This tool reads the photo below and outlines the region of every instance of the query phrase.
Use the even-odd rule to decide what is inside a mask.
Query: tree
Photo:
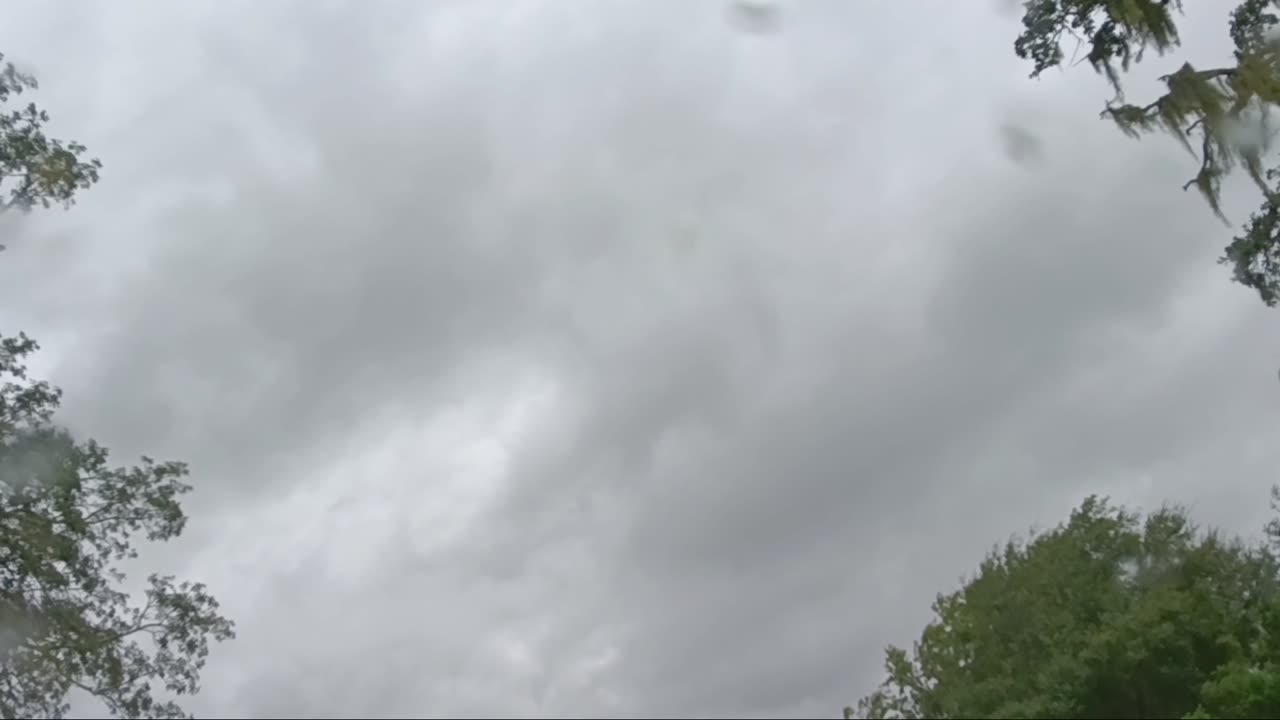
[[[1077,50],[1088,48],[1083,58],[1108,79],[1116,94],[1101,113],[1131,137],[1161,131],[1175,137],[1198,161],[1199,169],[1183,188],[1196,187],[1215,213],[1226,222],[1220,207],[1221,179],[1235,168],[1242,168],[1264,195],[1261,209],[1251,216],[1241,232],[1226,248],[1219,262],[1232,265],[1234,280],[1256,291],[1267,307],[1280,303],[1280,167],[1266,165],[1276,132],[1272,128],[1272,106],[1280,101],[1280,46],[1276,43],[1277,0],[1245,0],[1230,13],[1228,28],[1235,47],[1233,64],[1200,70],[1189,62],[1162,78],[1166,91],[1146,104],[1126,103],[1120,77],[1152,50],[1160,56],[1180,46],[1175,14],[1182,13],[1182,0],[1029,0],[1024,3],[1023,31],[1014,43],[1017,56],[1032,62],[1032,78],[1067,61],[1064,44],[1073,41]]]
[[[233,638],[233,623],[220,615],[217,601],[199,584],[176,581],[172,576],[150,575],[141,602],[134,602],[125,590],[121,562],[137,557],[136,540],[165,541],[179,536],[187,520],[178,499],[191,489],[183,481],[188,469],[180,462],[156,462],[146,457],[135,467],[110,467],[107,450],[91,440],[81,443],[52,421],[62,393],[47,383],[27,380],[25,358],[38,348],[34,341],[22,334],[0,338],[0,718],[62,718],[70,709],[68,698],[75,690],[97,697],[115,717],[183,717],[183,710],[168,696],[195,693],[211,642]],[[0,210],[69,205],[77,192],[97,181],[98,160],[80,161],[84,146],[47,139],[41,128],[48,115],[32,106],[0,117],[0,182],[14,181]],[[0,72],[0,103],[35,85],[35,80],[7,65]]]
[[[139,467],[109,467],[107,451],[93,441],[78,444],[67,432],[50,423],[61,393],[44,382],[26,382],[23,359],[38,346],[23,334],[0,340],[0,462],[0,717],[61,717],[68,711],[67,696],[74,689],[91,693],[119,717],[181,717],[183,711],[171,701],[161,702],[153,693],[152,680],[176,695],[195,693],[210,642],[233,637],[233,624],[218,614],[218,603],[200,584],[176,583],[172,577],[152,575],[141,607],[119,588],[125,578],[117,563],[136,556],[135,535],[158,542],[179,536],[187,520],[178,499],[191,488],[181,481],[188,469],[180,462],[157,462],[144,457]]]
[[[71,206],[78,190],[86,189],[98,181],[101,162],[97,159],[82,159],[87,148],[76,142],[65,142],[47,137],[43,127],[50,119],[48,113],[29,102],[24,108],[0,113],[0,212],[11,210],[27,211],[38,205],[47,208],[54,204]],[[0,70],[0,104],[6,104],[28,90],[36,89],[39,85],[32,75],[20,72],[12,63],[4,63]],[[5,58],[0,52],[0,63]]]
[[[846,718],[1280,718],[1280,564],[1269,548],[1198,531],[1183,510],[1168,507],[1143,518],[1090,496],[1056,529],[1023,542],[1011,541],[988,555],[976,574],[957,591],[935,599],[934,617],[910,652],[891,646],[886,652],[886,678],[879,689],[845,711]]]

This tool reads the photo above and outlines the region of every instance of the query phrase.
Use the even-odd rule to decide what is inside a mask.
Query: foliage
[[[106,450],[92,441],[77,444],[68,433],[50,423],[61,393],[46,383],[26,381],[23,358],[38,347],[35,342],[21,335],[0,340],[0,489],[0,717],[62,717],[69,709],[66,698],[74,688],[97,696],[114,715],[124,717],[182,717],[182,711],[173,701],[162,701],[153,694],[152,680],[176,695],[195,693],[210,642],[233,637],[233,624],[218,614],[218,604],[201,584],[177,583],[172,577],[151,575],[142,607],[131,604],[117,563],[136,556],[135,535],[157,542],[177,537],[187,522],[178,498],[190,489],[182,480],[187,471],[184,464],[143,459],[140,467],[109,467]]]
[[[86,189],[98,181],[101,162],[97,159],[82,159],[87,148],[76,142],[65,142],[47,137],[43,128],[50,118],[47,112],[30,103],[23,108],[0,113],[0,212],[11,210],[27,211],[36,206],[47,208],[54,204],[69,206],[73,204],[77,191]],[[39,85],[33,76],[19,71],[12,63],[4,63],[0,68],[0,104],[7,103],[28,90],[35,90]],[[0,52],[0,63],[5,58]]]
[[[1280,718],[1280,565],[1269,549],[1198,531],[1183,510],[1167,507],[1144,518],[1092,496],[1073,512],[1068,522],[1025,542],[1012,541],[987,556],[976,575],[957,591],[935,599],[934,617],[910,652],[891,646],[886,653],[886,677],[880,688],[846,711],[846,717],[885,718]]]
[[[76,691],[93,695],[116,717],[183,717],[183,710],[169,696],[196,693],[210,643],[234,637],[233,624],[218,613],[219,605],[203,586],[160,575],[149,575],[142,605],[131,601],[120,564],[137,556],[135,540],[165,541],[179,536],[187,521],[178,499],[187,492],[185,464],[144,459],[138,467],[111,467],[106,449],[91,440],[81,443],[51,422],[62,393],[46,383],[27,380],[25,358],[38,348],[35,342],[21,335],[0,338],[0,717],[60,718],[70,711],[69,696]],[[0,193],[0,211],[73,204],[76,193],[98,181],[99,160],[81,160],[85,147],[48,138],[42,129],[49,115],[32,104],[0,116],[0,186],[9,181],[8,193]],[[6,64],[0,71],[0,103],[37,86],[35,79]]]
[[[1232,65],[1200,70],[1187,61],[1176,71],[1160,78],[1167,91],[1146,104],[1130,104],[1125,99],[1119,76],[1151,51],[1163,56],[1180,45],[1175,15],[1182,11],[1182,0],[1029,0],[1024,3],[1023,32],[1014,43],[1017,56],[1032,61],[1032,78],[1066,61],[1065,43],[1071,40],[1088,49],[1084,58],[1110,81],[1117,94],[1102,113],[1132,138],[1151,132],[1164,132],[1176,138],[1200,162],[1197,173],[1183,188],[1195,187],[1224,222],[1220,202],[1222,178],[1236,168],[1242,168],[1261,190],[1264,199],[1261,209],[1250,217],[1241,234],[1227,246],[1220,262],[1232,265],[1235,280],[1257,292],[1268,307],[1280,302],[1280,167],[1266,167],[1275,132],[1271,129],[1273,105],[1280,101],[1280,49],[1275,40],[1278,0],[1245,0],[1230,13],[1229,32],[1235,47]]]

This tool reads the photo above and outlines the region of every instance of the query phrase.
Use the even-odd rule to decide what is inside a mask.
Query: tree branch
[[[1238,68],[1217,68],[1203,71],[1194,71],[1190,74],[1205,80],[1210,80],[1235,76],[1238,72]],[[1166,94],[1145,106],[1138,108],[1143,115],[1149,115],[1163,104],[1169,96]],[[1110,116],[1114,117],[1119,109],[1132,106],[1123,105],[1113,106],[1109,105],[1101,114],[1102,117]],[[1167,84],[1170,78],[1179,73],[1172,73],[1158,78]]]
[[[1182,187],[1183,191],[1187,190],[1198,182],[1201,175],[1209,170],[1212,163],[1211,135],[1206,131],[1202,131],[1203,138],[1202,143],[1202,163],[1200,171],[1197,175],[1187,182]]]

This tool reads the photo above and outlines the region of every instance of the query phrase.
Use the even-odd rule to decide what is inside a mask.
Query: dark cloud
[[[60,115],[82,118],[111,171],[75,213],[27,219],[0,265],[1,317],[47,339],[49,372],[68,392],[67,421],[120,450],[190,459],[198,481],[192,537],[157,559],[209,579],[241,625],[240,638],[213,657],[199,711],[237,716],[809,716],[836,712],[874,682],[884,642],[906,642],[934,597],[1007,533],[1054,522],[1087,491],[1143,502],[1180,498],[1219,520],[1266,495],[1276,350],[1265,313],[1213,263],[1225,230],[1178,185],[1188,163],[1171,144],[1128,142],[1091,112],[1101,88],[1087,76],[1029,84],[1004,43],[970,47],[953,32],[958,23],[1007,34],[1014,24],[945,10],[926,28],[907,10],[855,11],[850,3],[797,4],[769,38],[741,38],[714,7],[609,1],[585,13],[577,4],[270,4],[99,9],[103,36],[41,69]],[[1010,167],[992,130],[1011,103],[1026,130],[1062,152],[1033,168]]]

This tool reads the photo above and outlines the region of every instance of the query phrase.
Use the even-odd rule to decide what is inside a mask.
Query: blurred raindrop
[[[770,0],[733,0],[728,7],[728,18],[733,27],[742,32],[756,34],[769,34],[777,31],[781,25],[781,12],[776,3]]]
[[[1024,166],[1033,166],[1043,161],[1043,151],[1041,142],[1033,133],[1018,125],[1007,123],[1001,126],[1000,131],[1004,152],[1008,158],[1017,164]]]

